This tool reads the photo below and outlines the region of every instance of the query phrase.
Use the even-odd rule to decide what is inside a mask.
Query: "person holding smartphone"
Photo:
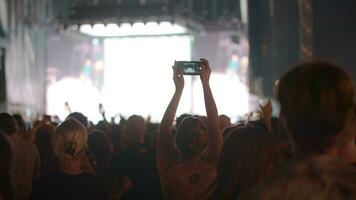
[[[176,131],[175,145],[172,133],[172,127],[176,112],[184,87],[184,79],[182,69],[175,64],[173,67],[173,78],[176,90],[171,101],[166,110],[160,126],[160,131],[157,140],[157,164],[162,188],[162,192],[165,199],[203,199],[209,196],[207,192],[215,180],[217,173],[216,169],[223,141],[219,126],[218,113],[214,99],[210,88],[209,81],[211,70],[207,60],[201,58],[201,68],[200,77],[203,87],[205,104],[207,115],[207,125],[201,119],[194,117],[188,117],[183,120]],[[178,160],[174,160],[172,155],[174,154],[174,145],[176,146],[180,156]]]

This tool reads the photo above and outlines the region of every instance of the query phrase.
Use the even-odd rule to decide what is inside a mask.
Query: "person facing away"
[[[172,99],[167,108],[161,122],[157,145],[157,164],[164,198],[172,200],[177,199],[202,199],[207,198],[206,193],[213,183],[217,174],[216,169],[222,145],[222,135],[220,132],[217,108],[210,88],[209,81],[211,70],[207,60],[201,59],[203,63],[200,78],[202,83],[204,94],[205,104],[207,115],[207,126],[202,122],[200,118],[194,117],[187,117],[181,122],[177,130],[175,144],[173,144],[172,135],[172,126],[176,112],[184,87],[184,80],[182,72],[175,64],[173,67],[173,78],[176,89]],[[174,149],[175,145],[180,153],[180,158],[178,161],[173,159]]]
[[[231,121],[230,117],[229,117],[226,115],[219,115],[219,124],[222,131],[226,128],[230,126],[231,126]]]
[[[76,119],[69,118],[59,125],[56,129],[52,138],[52,143],[54,155],[57,159],[57,169],[53,171],[41,174],[41,175],[35,185],[31,194],[30,199],[39,200],[45,200],[50,199],[54,200],[71,199],[76,200],[80,199],[91,200],[103,200],[107,199],[104,186],[97,176],[88,173],[83,169],[82,165],[86,155],[87,141],[87,136],[86,129]]]
[[[137,115],[133,115],[126,121],[126,129],[125,136],[128,142],[128,148],[117,154],[113,157],[111,165],[111,174],[117,181],[120,184],[121,188],[119,192],[120,199],[136,200],[151,199],[161,199],[161,195],[160,184],[156,167],[154,150],[147,145],[144,144],[144,138],[146,130],[146,126],[143,117]]]
[[[0,113],[0,130],[4,132],[8,139],[12,148],[13,158],[14,188],[17,199],[27,199],[32,189],[32,184],[34,179],[38,176],[40,168],[40,159],[38,151],[35,145],[29,142],[24,140],[22,136],[19,132],[19,129],[17,123],[13,117],[7,113]]]
[[[13,183],[12,162],[12,150],[10,144],[8,140],[5,136],[3,132],[0,132],[0,184],[0,200],[15,200],[14,187]]]
[[[51,139],[54,134],[55,130],[55,126],[51,125],[44,124],[37,128],[36,129],[34,136],[35,134],[35,143],[38,149],[41,161],[41,173],[48,171],[50,171],[54,164],[54,160],[52,144]]]
[[[335,64],[321,61],[315,61],[300,64],[289,71],[281,78],[278,87],[278,97],[281,107],[280,118],[285,126],[286,130],[290,131],[293,137],[295,144],[295,158],[272,179],[244,194],[240,199],[304,199],[308,200],[317,199],[323,200],[330,199],[336,200],[343,199],[356,199],[356,168],[350,164],[356,162],[356,154],[355,139],[356,135],[355,116],[355,105],[354,103],[355,91],[352,80],[345,71]]]
[[[96,173],[99,177],[103,178],[106,177],[109,169],[109,166],[112,155],[112,151],[113,151],[112,145],[107,137],[106,133],[100,130],[96,129],[93,129],[88,136],[88,147],[92,153],[95,158],[96,164]]]
[[[241,192],[256,184],[261,182],[268,178],[278,165],[279,163],[279,154],[270,134],[267,130],[262,121],[240,125],[239,125],[224,130],[229,133],[224,135],[230,135],[226,138],[225,138],[218,166],[218,175],[213,188],[212,186],[213,192],[210,197],[211,200],[215,200],[222,199],[226,200],[233,199],[237,199]]]

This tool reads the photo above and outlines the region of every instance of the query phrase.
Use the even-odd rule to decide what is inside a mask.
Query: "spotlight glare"
[[[80,32],[89,35],[96,37],[105,37],[128,36],[152,35],[182,34],[187,32],[186,28],[180,25],[176,24],[172,24],[171,22],[166,21],[158,24],[157,22],[150,22],[146,23],[146,25],[142,22],[137,22],[132,25],[129,23],[123,23],[119,26],[116,24],[109,24],[105,26],[104,24],[95,24],[92,28],[92,26],[88,24],[80,26]]]
[[[89,34],[92,30],[92,26],[89,24],[84,24],[80,26],[80,32],[87,34]]]

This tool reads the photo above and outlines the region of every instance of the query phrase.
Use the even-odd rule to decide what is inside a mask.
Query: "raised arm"
[[[269,132],[270,134],[272,130],[272,115],[273,109],[272,105],[271,100],[268,100],[267,103],[262,104],[261,102],[260,106],[261,112],[261,116],[262,120]]]
[[[209,82],[210,75],[211,73],[211,69],[207,60],[203,59],[200,60],[203,62],[202,71],[202,72],[200,76],[203,88],[205,104],[207,114],[208,124],[209,146],[207,158],[207,160],[217,165],[222,147],[223,141],[222,134],[220,131],[218,115],[218,112],[216,106],[215,101],[212,94]]]
[[[169,166],[171,158],[173,146],[172,127],[178,105],[183,91],[184,85],[184,80],[182,72],[175,66],[173,66],[173,78],[175,85],[175,92],[166,110],[160,125],[160,130],[157,139],[157,166],[159,171],[161,172]]]

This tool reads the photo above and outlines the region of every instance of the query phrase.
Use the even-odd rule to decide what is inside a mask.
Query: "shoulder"
[[[356,168],[337,160],[324,157],[300,162],[295,162],[293,167],[289,165],[280,173],[276,176],[273,177],[268,181],[256,187],[241,196],[245,197],[240,199],[273,199],[277,198],[282,199],[328,199],[332,196],[335,199],[356,199]]]

